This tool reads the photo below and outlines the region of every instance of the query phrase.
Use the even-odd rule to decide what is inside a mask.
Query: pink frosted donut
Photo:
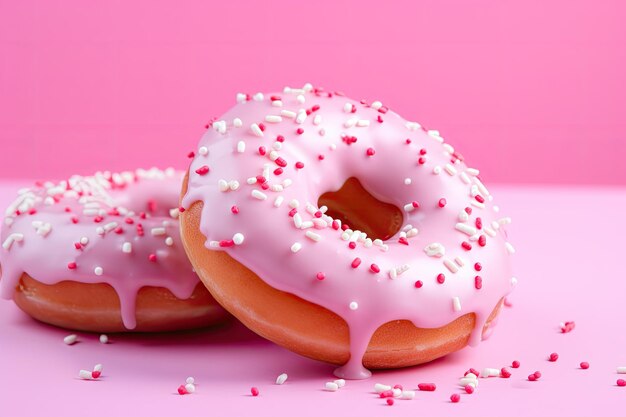
[[[18,306],[35,318],[48,323],[79,330],[98,331],[151,331],[184,329],[210,324],[223,318],[224,313],[201,284],[188,261],[180,241],[177,203],[182,174],[171,169],[163,171],[152,169],[118,173],[98,173],[90,177],[74,176],[65,181],[38,183],[32,188],[20,190],[17,199],[7,208],[1,235],[0,261],[1,271],[0,291],[3,298],[14,299]]]
[[[358,379],[370,375],[365,368],[391,368],[425,362],[487,337],[501,303],[517,281],[511,277],[510,254],[514,252],[504,229],[511,219],[501,216],[477,170],[467,166],[460,154],[436,131],[424,129],[420,124],[403,119],[380,102],[357,101],[307,85],[301,89],[285,88],[282,93],[237,95],[237,105],[220,117],[202,137],[183,190],[181,225],[185,247],[196,270],[216,299],[252,330],[303,355],[342,365],[335,375]]]

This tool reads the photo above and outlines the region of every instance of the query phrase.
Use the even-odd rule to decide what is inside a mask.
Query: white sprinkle
[[[226,132],[227,128],[226,123],[224,120],[222,120],[214,122],[213,127],[218,133],[223,134]]]
[[[296,199],[292,199],[289,203],[289,207],[294,208],[298,208],[299,206],[299,201]]]
[[[454,309],[454,311],[461,311],[461,300],[459,300],[459,297],[452,297],[452,306]]]
[[[173,238],[171,237],[167,237],[165,240],[165,244],[168,246],[173,246],[174,242]]]
[[[457,256],[454,261],[459,267],[463,267],[465,264],[465,263],[464,259],[458,256]]]
[[[461,172],[460,177],[462,181],[466,184],[470,184],[472,182],[466,173],[467,172]]]
[[[382,103],[379,101],[374,101],[371,105],[370,107],[373,109],[377,110],[381,108],[382,107]]]
[[[469,216],[465,210],[460,210],[458,217],[459,221],[464,222],[466,222],[469,218]]]
[[[310,239],[316,242],[319,242],[321,238],[322,237],[318,234],[311,231],[306,231],[305,236]]]
[[[471,236],[477,233],[477,229],[465,223],[456,223],[455,228],[455,229],[460,231],[468,235],[469,236]]]
[[[403,206],[405,212],[409,213],[415,210],[415,208],[412,203],[408,203]]]
[[[268,156],[270,160],[275,161],[277,158],[278,160],[279,154],[275,150],[273,150],[269,152]],[[265,178],[267,178],[269,177],[264,175]],[[269,173],[269,169],[268,167],[268,171]]]
[[[278,123],[282,122],[282,117],[277,115],[268,115],[265,117],[265,121],[269,123]]]
[[[355,310],[357,310],[359,306],[357,302],[356,301],[353,301],[349,304],[349,308],[354,311]]]
[[[379,394],[385,391],[391,390],[392,388],[391,386],[383,384],[377,383],[374,386],[374,391]]]
[[[271,184],[269,190],[275,192],[282,192],[284,189],[283,185],[279,184]]]
[[[494,368],[484,368],[480,373],[480,378],[496,377],[500,376],[500,369]]]
[[[512,220],[511,219],[510,217],[505,217],[497,220],[500,225],[505,225],[510,224]]]
[[[93,379],[91,371],[84,370],[80,370],[79,373],[78,377],[85,380],[89,380]]]
[[[511,280],[511,284],[512,286],[516,286],[518,283],[518,281],[516,277],[512,277]]]
[[[194,393],[196,389],[195,385],[191,383],[189,383],[185,385],[185,390],[189,393]]]
[[[230,190],[235,191],[239,188],[240,184],[237,180],[230,180],[228,184]]]
[[[166,229],[162,227],[158,227],[156,228],[152,228],[151,231],[152,236],[158,236],[165,235],[166,233]]]
[[[304,110],[300,110],[297,115],[296,119],[296,123],[299,124],[303,124],[307,117],[306,111]]]
[[[124,242],[122,245],[122,252],[127,253],[131,253],[132,251],[132,244],[129,242]]]
[[[252,197],[253,197],[259,200],[265,200],[267,199],[267,195],[255,189],[254,191],[253,189],[251,193]]]
[[[354,127],[356,124],[358,120],[356,117],[353,117],[344,122],[344,127],[349,128]]]
[[[448,154],[453,154],[454,152],[454,148],[450,145],[446,143],[445,142],[442,146],[446,152],[450,153]]]
[[[244,235],[241,233],[235,233],[233,236],[233,241],[235,245],[241,245],[244,241]]]
[[[218,241],[213,240],[209,242],[209,246],[213,248],[217,248],[220,247],[219,241]]]
[[[489,191],[487,189],[484,185],[479,179],[478,177],[475,177],[474,180],[480,191],[483,195],[488,196],[490,195]]]
[[[107,344],[109,340],[107,335],[105,334],[101,334],[99,337],[99,339],[100,343],[105,344]]]
[[[280,100],[273,100],[272,102],[272,106],[275,107],[281,107],[283,106],[283,102]]]
[[[340,388],[344,387],[346,384],[346,383],[345,379],[339,379],[332,381]]]
[[[325,385],[325,390],[333,392],[338,390],[339,388],[339,387],[336,383],[332,382],[326,382]]]
[[[237,148],[236,148],[238,153],[244,153],[245,151],[246,145],[244,141],[242,140],[237,143]]]
[[[2,247],[6,250],[10,250],[14,242],[19,242],[23,241],[24,237],[24,235],[20,233],[11,233],[6,239],[3,243]]]
[[[259,92],[253,96],[253,99],[256,101],[263,101],[264,97],[263,93]]]
[[[491,226],[492,226],[494,230],[499,230],[500,226],[500,225],[497,221],[493,221],[491,224]]]
[[[303,221],[301,216],[300,213],[295,213],[293,217],[293,222],[296,228],[300,229],[302,227],[302,223]]]
[[[190,376],[186,378],[186,384],[195,384],[195,378]]]
[[[284,197],[282,196],[277,196],[275,200],[274,201],[273,205],[277,208],[281,206],[284,200]]]
[[[302,224],[301,229],[307,229],[313,227],[314,227],[314,223],[311,221],[303,221]]]
[[[252,185],[257,183],[257,181],[256,177],[251,177],[246,180],[247,184]]]
[[[368,120],[361,119],[357,121],[356,126],[361,127],[366,127],[370,126],[370,121]]]
[[[94,268],[94,274],[98,276],[101,276],[103,273],[103,268],[99,266]]]
[[[620,374],[626,374],[626,366],[618,366],[616,370],[617,373]]]
[[[83,215],[88,216],[94,216],[98,215],[99,211],[100,210],[93,208],[95,209],[84,209],[83,211]]]
[[[253,133],[254,134],[259,137],[263,137],[264,136],[263,132],[258,125],[259,124],[254,123],[252,124],[251,124],[250,128]]]
[[[291,246],[291,250],[293,253],[297,253],[302,247],[301,243],[297,242],[296,242]]]
[[[444,167],[444,168],[449,175],[452,176],[456,175],[457,171],[451,164],[447,163]]]
[[[237,93],[236,97],[236,101],[239,103],[245,103],[247,100],[247,95],[242,93]]]
[[[343,109],[344,112],[349,113],[352,111],[352,104],[348,102],[344,104]]]
[[[417,228],[411,228],[407,233],[406,237],[409,238],[411,238],[417,236],[419,232]]]
[[[295,119],[297,115],[298,114],[292,111],[286,110],[281,110],[281,116],[289,118]]]
[[[450,270],[450,272],[454,273],[458,272],[458,267],[455,265],[456,264],[447,258],[443,260],[444,265]]]
[[[496,235],[496,233],[492,228],[488,227],[484,227],[484,229],[485,233],[491,237],[495,237]]]
[[[218,188],[221,192],[225,192],[229,190],[229,185],[227,181],[223,179],[220,179],[218,182]]]
[[[463,387],[467,386],[468,385],[473,385],[475,389],[478,385],[478,379],[475,374],[471,373],[468,373],[467,376],[463,377],[459,379],[459,384]],[[470,375],[474,375],[471,378]]]
[[[96,233],[99,235],[104,235],[105,233],[105,231],[103,227],[97,227],[96,229]]]
[[[414,390],[403,390],[401,396],[402,399],[408,400],[412,400],[414,399],[416,394]]]
[[[401,396],[402,394],[402,390],[398,388],[394,388],[393,387],[392,392],[393,397],[397,398]]]
[[[67,345],[72,345],[77,342],[78,337],[77,336],[76,334],[71,334],[69,335],[64,337],[63,342]]]
[[[515,249],[510,242],[505,242],[505,247],[508,253],[510,254],[514,254],[515,253]]]
[[[209,155],[208,154],[208,148],[204,146],[201,146],[198,151],[199,154],[203,156]]]
[[[404,180],[404,184],[407,185],[411,185],[412,181],[411,178],[405,178]]]
[[[305,103],[305,96],[301,94],[299,94],[296,98],[298,102],[298,103],[303,104]]]
[[[435,166],[433,169],[433,174],[435,175],[439,175],[441,171],[441,167],[439,166]]]
[[[179,217],[180,213],[180,212],[179,208],[173,208],[169,210],[169,214],[171,218],[176,219]]]
[[[424,248],[424,252],[429,256],[434,257],[441,257],[446,254],[445,253],[445,248],[442,244],[435,242],[428,245]]]
[[[102,372],[103,368],[102,364],[97,364],[95,365],[93,370],[96,372]]]
[[[278,151],[282,149],[282,145],[283,146],[281,142],[275,141],[272,145],[273,148]]]
[[[479,174],[479,170],[477,169],[471,168],[467,168],[466,171],[469,175],[476,176],[480,175]]]
[[[288,376],[286,373],[282,373],[277,377],[276,382],[277,385],[281,385],[285,383],[288,378]]]
[[[413,131],[419,130],[421,127],[420,123],[407,121],[405,125],[408,130]]]
[[[318,114],[314,116],[313,123],[315,125],[320,125],[322,121],[322,119],[321,115]]]
[[[286,179],[282,181],[282,185],[285,189],[286,188],[292,185],[293,181],[292,180],[287,178],[288,179]]]

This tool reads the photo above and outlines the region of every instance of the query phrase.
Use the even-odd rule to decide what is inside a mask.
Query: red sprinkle
[[[287,162],[281,157],[280,157],[275,160],[275,162],[276,164],[283,168],[287,166]]]
[[[203,166],[195,170],[196,173],[200,175],[206,175],[209,171],[209,167],[206,165]]]
[[[321,281],[325,279],[325,274],[322,272],[318,272],[316,275],[317,280]]]
[[[438,205],[441,209],[442,208],[446,206],[447,202],[445,198],[441,198],[440,200],[439,198]]]
[[[583,369],[588,369],[590,365],[589,364],[588,362],[581,362],[580,364],[580,368]]]
[[[463,210],[469,215],[473,214],[472,213],[472,209],[471,207],[467,207]]]
[[[424,391],[434,391],[436,390],[436,386],[435,383],[419,383],[418,386],[419,390]]]
[[[403,390],[403,386],[400,384],[395,384],[393,388],[394,389],[398,389]]]
[[[418,160],[418,164],[422,165],[425,164],[426,160],[426,158],[422,157],[421,156]]]
[[[154,255],[153,253],[148,256],[149,261],[154,262],[158,261],[157,260],[157,257],[155,253]]]
[[[512,368],[519,368],[520,366],[520,362],[516,360],[515,359],[512,363]]]
[[[626,386],[626,380],[622,379],[618,379],[616,382],[617,386],[622,387]]]
[[[450,400],[453,403],[458,403],[460,400],[460,395],[457,393],[451,395]]]
[[[188,394],[188,392],[183,384],[178,387],[178,392],[181,396],[182,395]]]
[[[284,136],[280,135],[278,135],[276,139],[276,141],[279,141],[277,142],[283,143],[285,139]]]
[[[510,378],[512,374],[511,373],[506,367],[505,367],[501,369],[500,376],[503,378]]]
[[[478,201],[480,203],[484,203],[485,201],[485,199],[479,194],[475,196],[476,201]]]
[[[263,156],[266,154],[266,148],[264,146],[260,146],[258,149],[259,154]]]
[[[319,209],[318,212],[317,210],[314,214],[314,217],[319,218],[321,218],[323,214]]]
[[[411,139],[408,139],[408,137],[405,141],[406,144],[411,144]]]
[[[304,163],[299,161],[297,162],[296,162],[295,166],[297,169],[301,169],[304,168]]]
[[[391,398],[387,398],[386,401],[386,403],[390,406],[394,405],[394,399],[390,397]]]
[[[67,265],[68,269],[72,270],[76,269],[77,265],[76,262],[69,262]]]
[[[378,265],[374,263],[373,262],[370,266],[370,270],[375,273],[379,273],[380,271],[380,269]]]
[[[296,131],[297,134],[300,135],[304,133],[304,129],[302,128],[298,128]]]
[[[476,271],[480,271],[482,270],[482,266],[481,263],[477,263],[479,262],[475,263],[474,268]]]
[[[332,224],[332,228],[335,230],[338,230],[339,228],[339,222],[337,220],[333,220]]]
[[[219,246],[222,247],[230,247],[234,246],[234,242],[231,238],[230,240],[223,240],[219,241]]]
[[[393,391],[391,390],[388,390],[381,392],[379,396],[381,397],[379,398],[386,398],[393,397]]]
[[[319,156],[318,154],[318,160],[322,161],[325,158],[324,155],[320,154]]]
[[[409,243],[406,237],[400,237],[398,241],[400,241],[398,242],[404,245],[407,245],[408,247]]]
[[[475,288],[477,289],[481,289],[482,287],[482,278],[479,276],[475,276]]]
[[[474,392],[474,388],[473,386],[468,384],[468,385],[465,386],[465,392],[468,394],[472,394]]]
[[[561,332],[564,333],[568,333],[572,331],[575,327],[575,322],[573,321],[567,321],[569,322],[565,322],[563,327],[561,327]]]
[[[366,153],[367,156],[371,156],[370,157],[375,155],[375,151],[374,149],[370,147],[371,148],[367,148]]]
[[[234,205],[231,207],[231,211],[233,214],[237,214],[239,213],[239,209],[238,206]]]
[[[441,273],[437,275],[437,281],[439,284],[443,284],[445,281],[445,275],[442,273]]]
[[[252,396],[256,397],[257,396],[259,395],[259,391],[257,387],[252,387],[250,391],[251,391]]]
[[[263,123],[259,123],[258,126],[261,131],[264,132],[266,128],[264,124]]]
[[[352,262],[351,264],[352,268],[357,268],[361,263],[361,259],[358,257],[356,257]]]
[[[278,175],[277,176],[282,174],[283,173],[283,169],[280,167],[277,168],[273,171],[274,175]]]
[[[472,249],[472,245],[469,242],[465,241],[464,240],[461,245],[464,249],[468,251]]]
[[[423,149],[420,149],[419,153],[421,154],[419,155],[424,155],[428,152],[427,151],[425,148],[421,148]]]
[[[549,361],[552,362],[556,362],[558,360],[559,356],[557,353],[551,353],[549,356]]]
[[[483,247],[486,246],[486,237],[485,235],[481,235],[478,240],[478,242],[479,246]]]
[[[421,288],[423,286],[423,282],[420,280],[416,280],[414,286],[417,288]]]
[[[531,374],[528,376],[528,380],[531,381],[536,381],[537,378],[536,378],[535,374]]]
[[[540,371],[535,371],[534,375],[536,379],[540,379],[542,375]]]
[[[195,153],[192,151],[190,151],[187,155],[188,158],[193,158],[195,157]]]
[[[478,218],[476,218],[475,222],[476,228],[480,230],[481,228],[482,230],[483,222],[482,224],[482,220],[479,216]]]
[[[356,247],[356,242],[349,242],[349,244],[348,245],[350,249],[355,249]]]

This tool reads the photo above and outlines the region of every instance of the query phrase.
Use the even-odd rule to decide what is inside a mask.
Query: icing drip
[[[336,371],[336,375],[348,378],[366,378],[370,373],[362,367],[362,359],[372,335],[379,326],[391,321],[405,319],[422,328],[441,327],[468,313],[475,313],[476,322],[469,344],[476,345],[491,311],[512,289],[510,254],[505,228],[510,220],[500,216],[492,204],[492,197],[478,176],[479,172],[465,164],[462,156],[435,131],[422,128],[418,123],[405,120],[379,102],[356,101],[306,85],[303,89],[286,88],[282,93],[238,95],[238,104],[213,123],[198,145],[200,150],[191,163],[188,189],[182,204],[187,208],[196,201],[204,202],[200,224],[209,250],[222,250],[253,271],[269,285],[324,307],[345,319],[350,329],[350,361]],[[380,201],[394,205],[402,211],[403,221],[400,231],[385,241],[374,239],[357,230],[342,230],[338,221],[327,216],[325,208],[314,205],[323,193],[337,190],[351,177],[357,178],[365,190]],[[231,244],[236,233],[246,237],[239,245]]]
[[[59,183],[38,183],[32,188],[20,190],[18,198],[7,208],[1,234],[1,242],[9,242],[0,249],[0,262],[3,277],[0,281],[0,297],[11,299],[22,275],[26,273],[38,281],[50,285],[66,280],[84,283],[105,283],[111,285],[119,297],[123,324],[128,330],[136,327],[135,306],[137,293],[144,286],[164,287],[181,299],[189,298],[199,281],[184,253],[179,231],[177,201],[183,174],[170,169],[164,171],[152,169],[118,173],[98,173],[91,177],[74,176]],[[24,236],[19,242],[10,237],[16,235]]]

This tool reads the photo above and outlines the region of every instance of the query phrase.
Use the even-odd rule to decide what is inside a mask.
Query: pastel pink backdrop
[[[494,0],[460,1],[346,1],[250,2],[166,1],[0,1],[0,178],[48,178],[103,169],[120,169],[152,165],[185,167],[187,150],[193,149],[207,120],[234,104],[235,93],[277,89],[307,81],[360,98],[380,99],[401,114],[439,130],[481,170],[489,182],[546,183],[626,184],[626,79],[626,2],[601,0],[517,1]]]

